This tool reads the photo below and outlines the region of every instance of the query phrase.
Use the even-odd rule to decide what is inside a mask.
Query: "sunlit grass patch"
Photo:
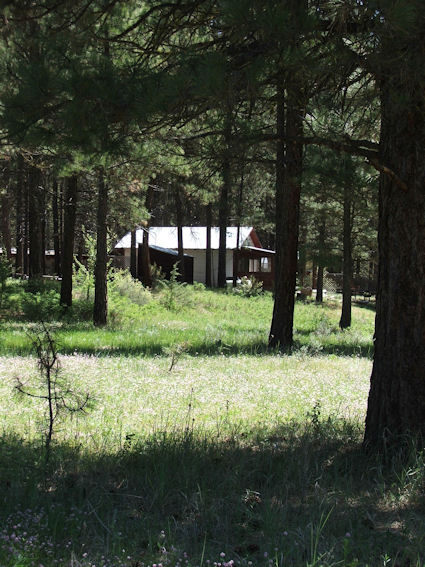
[[[96,443],[103,442],[105,436],[112,436],[111,443],[117,444],[128,431],[142,435],[164,425],[179,423],[185,419],[190,406],[191,418],[196,424],[212,431],[227,418],[248,428],[250,423],[272,424],[293,419],[302,420],[310,409],[319,403],[322,414],[363,420],[371,361],[357,357],[320,357],[265,355],[260,357],[244,356],[193,357],[183,354],[172,371],[168,371],[170,362],[168,357],[122,357],[70,356],[62,357],[62,372],[76,388],[83,388],[93,393],[96,400],[95,408],[84,420],[84,429],[88,430]],[[36,372],[33,358],[0,358],[0,392],[3,400],[9,400],[14,376],[19,375],[24,379]],[[35,431],[35,425],[23,418],[23,405],[15,404],[12,412],[8,401],[2,415],[4,427],[8,425],[16,432]],[[65,430],[73,438],[73,425]],[[24,403],[26,413],[32,403]]]

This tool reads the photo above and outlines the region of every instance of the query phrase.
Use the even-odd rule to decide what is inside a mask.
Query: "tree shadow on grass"
[[[122,330],[117,335],[117,339],[101,341],[90,340],[90,336],[95,337],[97,331],[87,331],[87,341],[72,340],[67,345],[66,335],[57,339],[60,354],[64,355],[81,354],[103,357],[136,356],[156,356],[161,355],[168,356],[168,350],[184,345],[184,352],[192,356],[235,356],[240,355],[255,356],[279,354],[282,352],[277,348],[270,349],[266,340],[249,340],[236,343],[226,342],[226,338],[209,341],[204,341],[196,339],[186,339],[184,334],[176,335],[173,340],[167,342],[151,340],[144,342],[142,337],[137,344],[129,344],[124,337],[121,341]],[[340,356],[357,356],[371,359],[373,355],[373,344],[361,344],[354,338],[343,343],[335,344],[318,340],[308,340],[312,332],[297,332],[291,354],[305,353],[310,356],[326,355],[330,354]],[[11,355],[26,356],[34,353],[29,339],[15,344],[2,343],[0,355]]]
[[[52,566],[54,559],[68,561],[72,551],[75,560],[97,560],[103,554],[107,565],[138,565],[152,561],[173,564],[185,550],[190,564],[198,565],[202,554],[205,560],[220,561],[219,552],[226,552],[226,560],[251,559],[255,564],[268,565],[265,553],[280,565],[305,566],[321,555],[321,565],[379,565],[385,555],[396,565],[411,565],[420,557],[425,560],[423,549],[425,509],[421,488],[424,480],[423,463],[413,457],[407,466],[395,461],[389,466],[376,456],[367,456],[361,451],[359,427],[344,421],[323,421],[313,410],[304,423],[291,423],[270,429],[263,427],[247,431],[227,423],[225,416],[217,425],[217,434],[194,431],[189,419],[186,426],[139,439],[129,431],[124,433],[120,449],[96,447],[89,452],[81,445],[56,444],[49,465],[44,466],[40,448],[5,434],[1,441],[0,481],[3,504],[0,515],[11,553],[0,547],[0,563],[8,567],[17,553],[34,560],[35,547],[25,547],[23,532],[33,536],[37,546],[43,541],[51,543],[40,549],[36,560]],[[19,539],[9,545],[12,532]]]
[[[376,301],[375,301],[356,300],[352,302],[356,307],[360,307],[360,308],[376,312]]]

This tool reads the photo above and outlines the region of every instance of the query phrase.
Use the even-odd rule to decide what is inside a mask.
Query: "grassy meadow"
[[[75,306],[66,311],[59,307],[56,283],[45,284],[37,294],[27,294],[23,282],[9,281],[0,309],[0,487],[0,566],[165,567],[231,567],[235,565],[272,567],[327,566],[425,566],[424,457],[413,452],[409,464],[362,453],[361,444],[371,366],[374,313],[371,304],[354,305],[352,329],[342,332],[338,328],[340,305],[338,298],[328,298],[322,306],[298,302],[295,315],[295,347],[290,355],[266,351],[272,306],[270,294],[248,297],[206,290],[199,286],[165,286],[153,294],[133,284],[124,276],[116,276],[109,287],[110,324],[104,329],[95,329],[90,322],[91,282],[77,282]],[[70,413],[56,423],[48,462],[45,454],[46,400],[21,395],[16,391],[17,378],[41,396],[40,378],[31,340],[42,319],[53,333],[59,349],[61,378],[74,390],[91,394],[86,413]]]

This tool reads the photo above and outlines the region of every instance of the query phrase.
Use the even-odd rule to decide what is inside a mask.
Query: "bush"
[[[150,291],[143,286],[140,281],[134,279],[128,271],[124,270],[120,270],[115,272],[114,271],[110,284],[110,291],[118,294],[129,299],[131,302],[141,306],[145,305],[151,301],[152,297]]]
[[[233,289],[233,293],[234,293],[243,297],[252,297],[260,295],[263,291],[263,283],[257,280],[252,276],[248,278],[247,276],[243,276],[240,283]]]
[[[155,263],[151,265],[151,272],[152,290],[156,290],[161,287],[161,282],[166,279],[163,271],[161,267]]]
[[[193,284],[193,290],[196,291],[205,291],[206,289],[206,285],[200,282],[196,282],[196,280]]]
[[[27,293],[22,302],[22,308],[25,318],[30,321],[49,321],[57,319],[61,313],[62,309],[60,305],[60,294],[54,290],[50,290],[42,292]]]
[[[71,307],[66,309],[64,316],[67,321],[74,321],[78,322],[83,321],[91,321],[93,317],[93,300],[88,300],[82,297],[80,298],[74,299]]]
[[[161,291],[160,301],[167,310],[174,310],[178,307],[191,305],[193,302],[193,290],[188,288],[186,283],[177,281],[179,277],[178,264],[175,263],[171,272],[169,281],[165,279],[160,281],[158,286]]]

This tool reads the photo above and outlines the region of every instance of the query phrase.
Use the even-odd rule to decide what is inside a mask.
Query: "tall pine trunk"
[[[316,302],[318,303],[322,303],[323,301],[323,279],[324,267],[321,265],[318,266],[317,274],[316,295]]]
[[[317,281],[316,284],[316,303],[323,303],[323,289],[324,269],[324,265],[325,239],[326,228],[324,215],[323,215],[319,230],[318,241],[319,254],[318,259]]]
[[[225,289],[227,281],[226,267],[227,245],[227,231],[229,212],[229,197],[231,189],[231,143],[232,111],[230,102],[228,101],[226,112],[224,134],[224,152],[222,170],[222,183],[219,202],[219,241],[218,264],[217,286]]]
[[[180,188],[176,187],[174,195],[176,212],[177,230],[178,252],[178,259],[179,281],[183,282],[186,281],[184,258],[183,228],[183,219],[182,204],[181,199]]]
[[[30,175],[29,168],[26,168],[25,174],[24,197],[24,227],[23,250],[23,268],[24,274],[29,275],[29,257],[30,239],[29,234],[30,230],[29,228],[30,222],[29,218],[30,188]]]
[[[212,217],[212,205],[210,202],[206,207],[206,253],[205,262],[206,260],[205,272],[206,276],[205,283],[207,287],[212,287],[212,260],[211,239]]]
[[[11,202],[10,195],[10,166],[8,161],[3,164],[3,192],[1,198],[1,209],[2,233],[4,250],[8,259],[11,260],[11,230],[10,207]]]
[[[381,81],[381,163],[399,177],[381,173],[379,193],[379,267],[375,335],[375,350],[366,421],[364,444],[383,450],[392,441],[400,445],[407,436],[420,434],[422,445],[425,438],[425,208],[425,103],[420,77],[411,84],[406,83],[404,75],[388,68]],[[404,40],[398,52],[395,41],[390,45],[396,61],[404,59]]]
[[[349,176],[345,174],[344,187],[343,216],[343,282],[342,309],[339,324],[340,328],[344,329],[351,326],[351,311],[352,303],[351,299],[352,287],[352,188],[349,183]],[[350,157],[345,157],[346,162]]]
[[[25,213],[23,176],[24,174],[24,163],[22,155],[18,154],[17,162],[16,185],[16,247],[15,268],[15,272],[18,274],[23,272],[24,260],[23,256],[24,250]]]
[[[295,76],[289,76],[287,82],[287,96],[286,125],[285,120],[283,85],[279,85],[277,100],[277,131],[278,137],[276,161],[276,235],[277,239],[275,281],[275,297],[272,321],[269,339],[269,346],[278,347],[284,350],[291,349],[293,342],[293,323],[298,249],[299,217],[303,148],[303,144],[296,140],[302,137],[304,109],[302,105],[303,95]],[[283,140],[285,132],[287,142],[285,147]]]
[[[58,183],[56,178],[54,178],[52,186],[52,206],[53,228],[54,261],[54,271],[57,276],[61,276],[61,251],[60,240],[59,217],[58,188]]]
[[[131,232],[130,256],[130,270],[131,276],[135,279],[137,279],[137,238],[136,231],[134,228]]]
[[[46,241],[47,216],[46,203],[46,191],[44,190],[41,194],[41,233],[42,259],[42,273],[46,275],[46,248],[47,250]],[[47,188],[48,180],[44,174],[41,179],[41,182],[44,187]]]
[[[64,203],[64,228],[62,250],[62,275],[60,301],[61,305],[72,306],[72,286],[73,266],[74,252],[75,230],[76,213],[78,193],[78,188],[77,177],[75,175],[66,179],[66,185]]]
[[[105,181],[104,172],[100,170],[98,180],[98,195],[97,218],[97,241],[95,272],[95,292],[93,316],[93,322],[95,326],[104,326],[107,322],[107,223],[108,201],[108,187]]]
[[[239,188],[237,206],[237,231],[236,246],[237,252],[234,251],[233,262],[233,287],[237,287],[237,277],[239,266],[240,235],[242,213],[243,203],[244,179],[244,170],[245,164],[243,161],[242,166]]]
[[[41,232],[42,234],[42,195],[43,189],[41,186],[41,172],[36,166],[30,166],[28,174],[28,186],[29,190],[28,201],[28,220],[29,242],[29,280],[34,281],[40,278],[43,274],[42,265],[43,267],[43,257],[44,251],[42,245]]]
[[[140,269],[139,277],[145,287],[152,287],[152,276],[149,246],[149,233],[150,219],[145,224],[143,235],[142,246],[138,248],[141,254],[139,263]],[[145,203],[145,207],[149,215],[152,209],[154,195],[152,186],[149,184],[147,191]]]

